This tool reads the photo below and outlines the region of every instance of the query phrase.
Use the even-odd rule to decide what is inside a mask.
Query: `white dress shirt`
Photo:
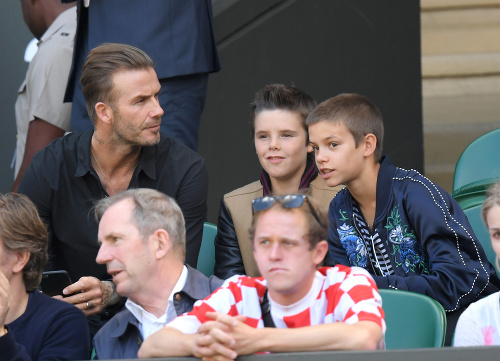
[[[173,298],[176,293],[181,291],[184,288],[187,278],[188,271],[186,266],[183,266],[182,272],[169,297],[166,311],[162,316],[158,317],[143,309],[143,307],[134,302],[129,299],[126,302],[125,306],[139,322],[139,329],[144,339],[164,327],[168,323],[177,317],[177,316],[173,302]]]

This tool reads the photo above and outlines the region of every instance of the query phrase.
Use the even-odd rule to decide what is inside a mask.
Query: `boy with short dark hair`
[[[331,201],[340,188],[329,188],[318,174],[313,155],[308,146],[309,142],[305,121],[308,115],[318,104],[310,95],[298,88],[281,84],[268,84],[257,92],[251,105],[251,127],[256,153],[262,168],[260,179],[224,195],[221,204],[215,241],[215,261],[214,274],[223,280],[237,274],[243,274],[253,277],[261,276],[253,255],[252,243],[248,233],[252,217],[250,204],[251,200],[268,195],[282,195],[291,193],[302,192],[318,204],[320,211],[327,213]]]
[[[500,285],[500,281],[496,275],[461,208],[447,192],[416,171],[397,168],[382,154],[383,124],[379,110],[365,97],[355,94],[342,94],[322,102],[309,116],[306,122],[309,127],[310,144],[315,150],[316,162],[322,176],[328,185],[333,187],[343,183],[346,187],[332,200],[329,211],[330,228],[328,238],[330,258],[337,264],[363,267],[372,274],[378,287],[407,290],[427,295],[440,302],[447,311],[448,327],[447,343],[449,343],[459,314],[473,301],[495,292]]]

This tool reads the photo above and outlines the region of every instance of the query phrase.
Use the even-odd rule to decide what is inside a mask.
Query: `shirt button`
[[[176,300],[179,302],[181,302],[182,298],[180,294],[178,292],[175,296]]]
[[[137,344],[140,346],[142,343],[142,339],[141,338],[137,338]]]

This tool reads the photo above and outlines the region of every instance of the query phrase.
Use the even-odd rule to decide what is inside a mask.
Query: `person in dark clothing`
[[[325,101],[309,114],[307,121],[311,145],[315,151],[316,163],[323,178],[329,186],[346,185],[332,201],[329,211],[330,230],[328,236],[330,258],[337,264],[363,267],[371,273],[379,288],[399,289],[424,294],[440,302],[447,312],[447,333],[446,344],[450,345],[457,318],[471,302],[497,291],[500,283],[494,268],[489,262],[462,209],[447,192],[416,171],[396,168],[382,152],[384,127],[380,111],[366,98],[357,94],[342,94]]]
[[[183,213],[186,225],[186,264],[196,267],[207,209],[206,203],[208,183],[208,176],[204,161],[197,153],[160,132],[160,125],[163,111],[158,102],[160,87],[151,58],[138,48],[122,44],[104,44],[91,51],[83,70],[81,81],[89,113],[95,129],[82,133],[73,133],[58,139],[36,155],[21,182],[19,191],[27,195],[35,203],[42,218],[48,225],[51,237],[50,250],[53,254],[52,269],[66,269],[74,283],[63,291],[65,295],[77,294],[63,299],[81,308],[88,317],[92,336],[119,308],[107,308],[116,304],[120,305],[118,296],[104,266],[96,264],[95,259],[98,251],[97,236],[97,224],[90,214],[95,201],[130,188],[153,188],[175,198]]]
[[[49,297],[37,291],[42,278],[43,269],[48,259],[47,249],[48,245],[48,237],[47,228],[40,218],[34,205],[26,196],[15,193],[0,195],[0,349],[2,354],[0,359],[12,361],[27,361],[31,360],[44,361],[75,360],[89,359],[89,336],[86,319],[83,313],[74,306]]]
[[[161,130],[176,140],[196,151],[198,146],[199,125],[206,98],[209,74],[221,70],[213,29],[212,0],[77,0],[78,14],[73,61],[66,92],[65,101],[73,102],[71,117],[71,129],[78,132],[92,129],[92,124],[87,112],[81,86],[78,82],[86,56],[91,49],[108,42],[129,44],[145,51],[155,61],[155,69],[161,85],[159,101],[165,115],[161,125]]]

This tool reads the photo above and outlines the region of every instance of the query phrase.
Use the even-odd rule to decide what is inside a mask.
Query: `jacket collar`
[[[309,185],[318,175],[318,170],[315,163],[315,158],[309,153],[307,157],[307,161],[306,166],[304,172],[301,177],[301,180],[299,186],[299,190],[308,189]],[[268,173],[263,169],[262,170],[260,180],[263,187],[263,196],[267,196],[272,195],[272,190],[271,181]]]
[[[200,282],[200,278],[206,278],[206,276],[196,269],[186,264],[187,270],[188,268],[188,273],[186,283],[182,291],[184,293],[194,300],[199,300],[204,298],[211,293],[209,282]]]
[[[377,219],[379,214],[385,214],[385,208],[388,206],[392,192],[392,188],[393,178],[396,171],[396,167],[390,162],[389,157],[385,155],[381,158],[380,163],[380,167],[377,179],[376,196],[376,208],[375,219]]]
[[[135,174],[139,174],[141,170],[151,179],[156,180],[156,155],[157,149],[159,142],[157,145],[147,146],[142,146],[141,153],[139,157],[138,162],[136,169]],[[166,137],[166,135],[162,134],[161,135],[162,138]]]
[[[139,322],[132,314],[128,309],[124,309],[124,310],[116,315],[117,319],[116,321],[117,327],[111,332],[110,337],[118,338],[124,335],[130,325],[135,327],[139,332]],[[112,322],[111,320],[108,322]]]
[[[51,37],[63,27],[68,25],[75,21],[76,17],[76,7],[72,7],[59,14],[46,31],[45,31],[37,45],[39,46],[46,41]],[[77,25],[72,25],[73,32]]]
[[[200,277],[205,278],[205,276],[199,271],[186,264],[188,271],[188,273],[185,285],[181,292],[184,293],[191,298],[197,300],[204,298],[211,293],[209,282],[199,282]],[[139,330],[139,322],[127,308],[125,310],[116,315],[117,319],[116,321],[117,327],[110,334],[111,337],[120,337],[125,334],[130,324]]]
[[[91,163],[90,152],[90,147],[91,141],[94,131],[95,130],[91,129],[82,133],[77,141],[76,149],[77,155],[77,166],[76,170],[75,177],[81,177],[88,173],[94,173]]]

